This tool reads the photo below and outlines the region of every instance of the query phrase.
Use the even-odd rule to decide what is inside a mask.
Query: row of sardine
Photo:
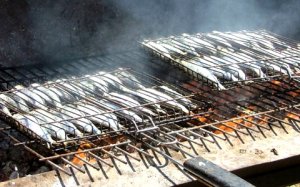
[[[68,135],[77,136],[83,136],[83,133],[101,134],[101,127],[106,127],[116,131],[124,127],[119,123],[119,118],[123,118],[138,123],[143,122],[144,118],[154,117],[162,113],[165,114],[167,109],[176,109],[184,113],[188,113],[193,108],[198,107],[178,92],[166,86],[160,86],[149,88],[145,87],[134,75],[126,71],[121,71],[118,76],[101,72],[96,75],[88,75],[81,79],[77,79],[73,81],[59,80],[41,85],[37,84],[33,84],[29,87],[16,86],[12,91],[0,94],[0,104],[2,112],[13,117],[29,129],[34,132],[45,140],[51,143],[58,139],[63,140],[68,139]],[[12,115],[12,111],[17,112],[17,114]]]
[[[213,82],[217,84],[220,89],[224,89],[224,86],[220,83],[219,79],[223,79],[233,81],[247,80],[249,75],[252,77],[266,78],[267,76],[264,72],[273,73],[277,72],[291,76],[298,68],[300,64],[300,58],[294,55],[299,55],[299,50],[290,47],[275,37],[271,35],[262,36],[254,32],[244,32],[228,33],[214,32],[204,35],[193,35],[183,34],[183,36],[166,38],[156,41],[145,41],[143,44],[153,50],[158,52],[163,55],[198,73]],[[282,51],[275,51],[275,44],[287,47]],[[279,60],[265,61],[259,59],[269,59],[271,58],[283,58]],[[284,58],[287,56],[293,56],[292,58]],[[251,74],[247,73],[245,72],[252,72]]]

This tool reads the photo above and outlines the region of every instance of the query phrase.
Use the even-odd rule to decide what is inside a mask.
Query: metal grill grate
[[[145,49],[185,71],[197,80],[201,81],[206,84],[221,89],[229,88],[238,85],[255,81],[265,81],[282,77],[297,78],[299,73],[299,44],[293,41],[266,31],[242,31],[240,32],[228,32],[224,33],[218,32],[190,35],[184,34],[181,36],[173,36],[166,38],[162,38],[155,40],[145,40],[142,44]]]
[[[61,171],[70,175],[74,175],[74,170],[84,173],[88,173],[88,167],[81,168],[69,160],[77,158],[87,165],[99,171],[103,165],[117,168],[116,162],[130,166],[132,161],[147,161],[157,166],[163,165],[158,157],[161,157],[180,166],[185,159],[197,156],[197,150],[202,148],[210,151],[209,145],[214,145],[221,149],[224,143],[234,144],[232,140],[236,139],[242,142],[249,141],[249,138],[255,140],[257,136],[267,137],[270,132],[276,135],[276,129],[288,132],[290,128],[299,132],[300,117],[299,112],[300,108],[299,103],[300,85],[297,80],[283,79],[279,81],[268,81],[248,84],[242,87],[237,87],[221,92],[202,85],[198,82],[188,81],[184,78],[174,80],[173,74],[166,78],[176,83],[176,87],[149,75],[126,69],[111,70],[107,69],[107,74],[116,76],[120,79],[124,78],[122,72],[128,72],[134,75],[139,82],[146,87],[159,88],[159,86],[167,86],[183,95],[173,98],[174,101],[184,98],[190,99],[192,103],[197,104],[197,108],[190,107],[188,114],[164,104],[170,100],[164,100],[157,102],[146,102],[141,105],[113,110],[106,110],[106,112],[93,114],[88,117],[109,113],[116,114],[123,128],[115,130],[98,126],[102,132],[100,135],[85,134],[81,137],[70,136],[68,140],[57,140],[55,145],[51,145],[48,150],[39,145],[48,145],[46,141],[39,141],[35,135],[27,130],[26,134],[32,138],[27,141],[21,141],[9,133],[9,128],[1,129],[0,132],[10,136],[16,145],[20,145],[44,161]],[[129,60],[135,65],[144,65],[139,60],[147,58],[140,53],[133,52],[120,55],[83,60],[68,64],[56,69],[49,66],[44,67],[48,70],[41,68],[40,78],[32,76],[32,79],[18,81],[14,78],[2,94],[14,94],[28,88],[35,88],[31,84],[37,80],[41,82],[40,86],[62,89],[64,83],[75,85],[86,93],[86,98],[70,89],[74,96],[74,100],[62,100],[63,105],[82,102],[91,103],[97,106],[97,102],[101,99],[109,99],[108,95],[102,95],[93,91],[83,82],[92,77],[100,77],[105,74],[95,74],[100,68],[123,59],[130,59],[135,58],[136,62]],[[161,104],[166,113],[151,117],[144,115],[141,122],[125,118],[118,113],[129,109],[133,110],[143,107],[151,106],[155,104]],[[3,118],[23,131],[22,126],[6,114],[1,113]],[[85,118],[83,117],[72,118],[41,123],[41,125],[52,125],[59,122]],[[27,88],[9,90],[14,86],[21,83]],[[49,111],[48,107],[55,111],[59,111],[60,107],[51,107],[47,105],[45,110]],[[161,64],[155,60],[149,65],[155,67]],[[77,76],[73,77],[76,69],[81,69]],[[172,155],[182,154],[181,160]],[[10,111],[15,112],[25,114],[29,111]],[[59,163],[64,163],[68,168],[62,167]],[[36,111],[35,107],[30,107],[30,111]],[[77,67],[77,63],[82,64],[82,68]],[[139,156],[131,154],[136,151]],[[90,76],[82,76],[89,72]],[[119,92],[117,87],[112,90]],[[85,157],[79,157],[82,153]],[[45,82],[50,80],[54,82]],[[11,72],[19,72],[14,70]]]

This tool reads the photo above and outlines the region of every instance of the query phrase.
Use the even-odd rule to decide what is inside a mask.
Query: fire
[[[300,117],[296,115],[291,113],[287,113],[286,116],[289,118],[291,118],[295,120],[300,120]]]
[[[204,117],[197,117],[197,120],[203,123],[204,123],[208,122],[208,119]]]
[[[81,166],[85,163],[80,159],[78,158],[80,158],[84,159],[90,162],[91,163],[96,163],[96,160],[94,158],[90,159],[87,155],[86,153],[81,153],[83,152],[75,154],[77,156],[74,156],[71,162],[76,165],[79,166]],[[83,150],[92,148],[92,145],[88,143],[84,143],[82,144],[81,144],[77,151],[78,152],[83,151]]]
[[[256,125],[267,125],[270,118],[266,115],[251,115],[258,111],[257,106],[251,105],[243,109],[237,114],[233,116],[231,121],[227,122],[220,123],[214,126],[218,128],[213,132],[217,134],[222,134],[222,131],[228,132],[232,132],[238,128],[246,128],[244,127],[250,128]],[[278,90],[280,93],[284,90],[291,90],[292,87],[284,82],[276,80],[270,80],[271,84],[267,89],[275,90],[274,91],[275,94]],[[196,81],[191,81],[183,85],[183,87],[191,91],[196,92],[201,92],[206,93],[207,89],[206,87],[201,85],[201,89],[199,83]],[[209,124],[215,120],[211,120],[213,116],[205,115],[197,116],[192,119],[194,125],[205,124]],[[288,112],[286,115],[286,120],[300,120],[300,116],[295,113]],[[286,94],[291,97],[299,97],[300,93],[300,89],[298,90],[287,91]],[[226,102],[231,101],[231,98],[228,98],[222,95],[222,93],[217,93],[218,100],[219,104],[223,102],[219,101],[225,99]],[[242,90],[237,89],[237,92],[243,95]],[[212,92],[207,92],[208,95]],[[240,119],[233,119],[238,118]],[[218,120],[220,119],[215,119]]]
[[[287,92],[287,94],[293,97],[296,97],[300,95],[300,90],[295,90]],[[284,87],[283,83],[279,81],[275,80],[272,80],[271,82],[276,85],[282,87]],[[274,87],[276,87],[275,85]]]
[[[271,80],[272,83],[277,85],[280,86],[283,84],[279,81],[277,80]]]
[[[254,124],[265,125],[269,119],[269,117],[265,116],[259,116],[255,117],[253,116],[249,116],[249,114],[253,114],[256,108],[255,106],[248,106],[248,108],[243,110],[241,113],[236,116],[237,117],[241,117],[245,116],[245,118],[233,119],[232,121],[228,122],[226,122],[216,125],[218,128],[227,132],[233,132],[235,128],[236,129],[244,126],[248,127],[252,127]],[[222,131],[218,130],[215,130],[214,133],[218,134],[222,134]]]

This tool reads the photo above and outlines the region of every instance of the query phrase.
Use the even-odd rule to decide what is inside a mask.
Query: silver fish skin
[[[189,108],[193,109],[197,108],[197,105],[196,105],[190,100],[184,97],[185,96],[172,89],[166,86],[159,86],[160,90],[161,89],[167,94],[171,96],[176,98],[177,96],[177,98],[180,97],[180,99],[176,100],[180,102],[185,106]]]
[[[204,36],[207,37],[211,39],[220,43],[221,43],[227,47],[232,48],[232,45],[226,40],[222,38],[212,34],[209,33]]]
[[[39,125],[40,125],[47,130],[48,134],[49,132],[51,136],[52,137],[56,139],[63,140],[67,140],[68,138],[66,134],[65,130],[64,130],[60,127],[59,123],[53,123],[52,124],[53,120],[47,116],[43,116],[45,115],[39,113],[39,112],[34,111],[29,114],[32,116],[37,120]],[[50,124],[43,124],[45,123],[52,123]]]
[[[46,102],[38,95],[33,92],[32,93],[29,89],[22,87],[24,86],[19,85],[15,86],[16,90],[12,92],[18,97],[22,99],[29,105],[35,108],[38,108],[47,109],[46,104]]]
[[[83,98],[87,96],[86,92],[84,92],[84,90],[78,86],[74,85],[73,83],[67,82],[61,82],[59,83],[61,87],[59,88],[67,92],[68,93],[69,93],[74,97],[78,99]],[[71,99],[73,98],[70,98],[71,102],[72,101]],[[74,102],[74,99],[73,100]]]
[[[79,129],[85,132],[90,133],[100,134],[101,133],[89,119],[85,118],[85,114],[83,112],[79,111],[75,105],[67,105],[62,108],[61,109],[60,111],[63,115],[64,119],[70,119],[70,121],[76,125]],[[73,118],[80,118],[78,119],[71,119]]]
[[[122,82],[119,78],[111,74],[102,74],[101,77],[101,79],[107,83],[109,85],[115,88],[120,89],[123,87],[125,87]]]
[[[229,39],[234,41],[234,42],[243,46],[247,46],[247,43],[243,40],[241,40],[241,39],[234,36],[229,33],[224,33],[216,31],[213,31],[213,33],[218,35],[218,36],[223,38],[224,39]]]
[[[204,56],[204,59],[210,59],[211,61],[215,61],[216,63],[221,64],[227,65],[225,69],[236,77],[238,78],[236,79],[242,80],[246,80],[247,78],[246,79],[246,74],[244,72],[237,64],[233,64],[227,61],[217,57],[213,56],[208,57]]]
[[[1,99],[2,103],[4,103],[7,108],[12,110],[16,111],[20,110],[25,112],[29,112],[29,108],[25,102],[25,101],[18,97],[7,95],[9,94],[0,94],[0,101]]]
[[[16,114],[12,116],[15,119],[23,125],[32,131],[44,140],[52,144],[56,142],[51,138],[51,137],[48,131],[47,130],[39,125],[38,126],[38,122],[35,118],[35,117],[28,115]]]
[[[35,89],[43,93],[48,96],[51,100],[52,101],[48,101],[53,105],[56,107],[61,107],[62,105],[62,103],[60,99],[58,94],[55,93],[55,92],[48,88],[40,85],[39,84],[36,84],[32,85]]]
[[[152,41],[148,41],[150,42],[144,43],[144,45],[154,50],[155,51],[156,51],[163,54],[165,56],[171,59],[173,59],[170,52],[168,51],[170,50],[168,50],[162,46]]]
[[[264,31],[261,31],[260,34],[261,34],[266,38],[273,40],[271,41],[273,42],[286,47],[289,48],[290,46],[284,41],[279,39],[274,36],[273,36],[270,34]]]
[[[295,74],[293,72],[287,64],[280,62],[275,60],[271,62],[267,61],[257,61],[254,63],[258,65],[258,66],[266,68],[272,71],[276,71],[287,75],[291,75]],[[254,61],[255,59],[243,53],[239,53],[240,58],[241,58],[246,61],[248,60],[249,61],[253,60]]]
[[[194,59],[190,61],[189,62],[193,63],[197,65],[197,64],[201,66],[211,66],[206,69],[208,69],[217,77],[232,81],[238,81],[238,80],[234,75],[229,72],[222,69],[224,67],[212,67],[218,65],[218,64],[211,63],[211,62],[204,59],[198,58],[199,59]]]
[[[188,54],[184,51],[182,51],[182,50],[175,47],[166,43],[159,43],[159,45],[160,45],[167,49],[176,53],[180,55],[183,55],[184,56]]]
[[[215,49],[215,46],[210,43],[195,36],[193,36],[186,34],[183,34],[183,36],[187,38],[184,39],[192,40],[192,41],[197,43],[203,46],[204,46],[211,47],[209,48]]]
[[[46,94],[39,90],[34,87],[30,88],[30,91],[34,93],[40,97],[45,101],[48,106],[55,106],[52,99]],[[33,84],[30,86],[36,86],[38,85]]]
[[[187,38],[180,38],[175,40],[182,44],[186,46],[192,47],[195,51],[198,54],[195,56],[200,56],[199,53],[200,52],[204,50],[209,50],[211,54],[216,54],[216,49],[208,46],[204,46],[193,41]]]
[[[69,89],[69,88],[65,86],[67,85],[63,85],[59,86],[55,85],[56,86],[49,86],[49,90],[50,90],[55,93],[55,94],[59,96],[61,102],[62,101],[69,101],[73,102],[72,101],[76,100],[76,98]]]
[[[254,72],[257,76],[261,78],[265,78],[266,76],[263,72],[261,68],[262,67],[260,67],[253,63],[242,63],[238,64],[238,65],[244,68],[249,69]],[[227,56],[223,56],[223,59],[233,63],[244,62],[244,61],[238,58],[233,55],[229,57]]]
[[[246,32],[243,34],[250,36],[251,38],[251,39],[255,40],[255,41],[260,43],[262,45],[266,47],[264,48],[269,48],[273,50],[275,49],[274,45],[271,43],[273,42],[271,42],[262,36],[255,33]]]
[[[125,86],[122,82],[117,76],[110,74],[103,74],[102,79],[106,82],[113,87],[123,91],[124,92],[131,93],[135,92],[130,89],[126,87]]]
[[[91,82],[93,81],[88,80],[84,80],[79,82],[74,82],[73,84],[77,86],[87,95],[94,95],[92,94],[97,92],[97,87]]]
[[[120,110],[121,109],[123,108],[118,105],[105,99],[103,99],[99,101],[99,105],[100,104],[105,107],[112,110],[118,110],[117,113],[130,120],[134,120],[136,122],[141,122],[144,120],[141,117],[134,112],[127,109]]]
[[[180,49],[180,50],[195,56],[200,56],[197,52],[195,48],[189,45],[187,45],[183,43],[181,43],[175,40],[166,41],[169,42],[167,43],[175,47],[176,48]]]
[[[63,121],[61,120],[64,120],[62,116],[58,112],[54,111],[49,111],[39,110],[40,109],[34,111],[37,112],[42,115],[44,115],[47,119],[48,123],[49,122],[62,121],[57,123],[54,124],[61,128],[66,132],[73,135],[81,137],[82,135],[82,134],[77,128],[74,124],[68,121]]]
[[[248,42],[251,41],[251,37],[237,32],[230,32],[230,34],[238,38]]]
[[[145,102],[152,103],[152,102],[155,103],[159,101],[151,97],[148,96],[148,95],[138,92],[127,89],[129,90],[125,93],[127,93],[133,96],[138,98],[139,99],[140,99]],[[151,106],[155,108],[155,110],[159,113],[166,114],[166,113],[161,107],[159,104],[152,104]]]
[[[55,120],[60,121],[62,122],[58,122],[60,123],[62,128],[69,134],[71,134],[77,137],[81,137],[83,136],[82,131],[81,133],[73,123],[73,121],[61,121],[62,120],[66,120],[65,117],[67,116],[61,113],[59,113],[55,111],[54,113],[53,111],[53,115],[58,118]]]
[[[117,117],[113,114],[101,114],[106,112],[92,105],[83,103],[81,103],[77,105],[77,107],[78,109],[88,115],[94,115],[87,118],[103,126],[110,128],[114,130],[120,130],[122,127],[123,129],[122,125],[119,124]],[[98,114],[100,115],[97,115]]]
[[[116,93],[111,93],[104,95],[109,98],[109,99],[124,105],[126,107],[135,107],[131,109],[134,110],[140,110],[145,113],[151,116],[157,116],[157,114],[151,111],[151,110],[144,107],[137,107],[141,105],[138,101],[137,101],[128,96],[122,94]]]
[[[214,83],[217,84],[218,88],[221,90],[227,89],[219,82],[219,81],[215,75],[213,75],[211,71],[210,71],[206,68],[204,68],[198,65],[193,64],[189,62],[185,61],[181,60],[183,61],[180,61],[180,65],[181,64],[189,69],[190,69],[196,72],[197,73],[198,73],[204,77],[205,77]]]
[[[165,102],[165,103],[169,105],[182,111],[185,113],[189,114],[189,110],[184,106],[182,105],[173,98],[168,95],[154,89],[150,88],[145,88],[147,89],[139,90],[137,91],[140,92],[140,91],[147,95],[156,97],[159,101],[168,100],[170,100]]]
[[[120,77],[119,79],[121,80],[123,84],[132,88],[137,89],[142,89],[146,87],[144,86],[143,86],[141,82],[132,74],[127,71],[122,71],[119,73]],[[121,70],[122,70],[122,68],[118,68]]]
[[[9,110],[6,106],[4,101],[0,100],[0,110],[4,113],[9,116],[12,116],[11,112]]]
[[[107,82],[106,82],[99,77],[99,75],[93,76],[87,75],[86,77],[91,81],[91,85],[92,84],[97,88],[103,93],[107,93],[109,90]]]
[[[285,58],[286,56],[277,52],[267,49],[266,50],[265,49],[266,53],[271,55],[276,58],[284,58],[284,59],[279,60],[282,61],[284,63],[289,64],[293,66],[298,66],[298,63],[293,61],[288,58]]]

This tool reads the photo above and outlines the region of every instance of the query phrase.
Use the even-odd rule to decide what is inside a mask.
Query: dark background
[[[0,0],[0,64],[7,66],[38,62],[49,62],[85,56],[116,52],[133,47],[142,39],[173,35],[182,33],[209,32],[214,30],[225,31],[233,31],[251,29],[266,29],[300,41],[300,0],[294,0],[179,0],[64,0],[57,1],[53,0]]]

